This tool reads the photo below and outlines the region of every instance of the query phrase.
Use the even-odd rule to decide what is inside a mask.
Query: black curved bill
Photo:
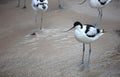
[[[64,32],[67,32],[73,29],[74,28],[76,27],[74,26],[71,28]]]

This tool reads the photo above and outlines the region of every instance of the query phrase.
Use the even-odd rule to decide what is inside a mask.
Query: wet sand
[[[98,40],[92,44],[92,50],[91,63],[90,68],[84,68],[81,64],[80,66],[82,51],[82,44],[75,40],[74,36],[73,31],[67,32],[62,32],[73,26],[74,21],[80,21],[83,23],[88,23],[92,24],[95,22],[97,15],[97,10],[92,8],[90,8],[88,2],[83,5],[78,5],[79,0],[65,0],[63,1],[64,5],[64,9],[59,9],[57,0],[49,0],[49,8],[47,12],[44,14],[43,32],[39,32],[39,22],[36,26],[34,23],[34,12],[31,7],[31,1],[29,0],[27,3],[27,9],[16,8],[16,1],[14,0],[11,1],[7,0],[1,0],[0,3],[0,77],[120,77],[120,5],[119,7],[120,2],[113,1],[111,4],[104,8],[103,15],[102,25],[100,27],[105,29],[108,32],[105,34]],[[85,59],[85,63],[87,63],[88,51],[88,46],[86,45]],[[40,33],[36,36],[31,36],[29,35],[33,32],[37,32]],[[70,5],[73,4],[72,6]]]

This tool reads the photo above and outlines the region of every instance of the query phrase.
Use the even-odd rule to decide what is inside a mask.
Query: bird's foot
[[[21,9],[26,9],[28,7],[25,6]]]
[[[81,65],[85,64],[84,63],[83,60],[80,64]]]
[[[59,8],[62,9],[64,8],[59,4]]]
[[[30,34],[31,36],[40,37],[40,34],[38,32],[34,32]]]
[[[85,64],[83,63],[81,63],[79,67],[80,67],[79,70],[80,71],[84,71],[85,67]]]
[[[43,31],[43,27],[42,29],[41,27],[39,32],[42,32]]]
[[[33,36],[37,34],[34,32],[30,34]]]

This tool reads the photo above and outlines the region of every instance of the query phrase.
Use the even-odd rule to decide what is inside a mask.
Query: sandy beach
[[[80,65],[81,61],[82,53],[82,43],[79,43],[74,37],[74,30],[73,30],[69,32],[63,32],[66,30],[72,27],[75,21],[79,21],[84,24],[92,24],[96,21],[97,15],[98,14],[97,10],[90,7],[88,1],[84,4],[83,5],[79,5],[80,0],[63,0],[63,3],[64,9],[59,9],[58,6],[58,1],[56,0],[48,0],[49,2],[49,10],[44,13],[43,30],[42,32],[39,32],[40,22],[39,24],[40,18],[40,13],[38,16],[38,21],[37,25],[35,25],[34,18],[34,12],[32,9],[31,4],[31,0],[27,0],[27,9],[22,9],[21,10],[22,6],[19,8],[16,7],[17,0],[0,0],[0,77],[120,77],[120,1],[118,0],[113,0],[109,5],[104,8],[103,9],[103,18],[100,27],[101,28],[105,29],[107,32],[100,39],[93,43],[92,44],[92,48],[91,63],[89,68],[84,68],[84,67]],[[86,45],[85,59],[85,63],[87,63],[88,53],[88,45]],[[34,32],[38,32],[38,35],[33,36],[29,35]]]

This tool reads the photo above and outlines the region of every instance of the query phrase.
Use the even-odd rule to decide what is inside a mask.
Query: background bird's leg
[[[23,9],[24,9],[28,8],[26,6],[26,0],[24,0],[24,4]]]
[[[36,13],[33,15],[35,15],[34,17],[35,19],[34,18],[35,22],[34,23],[36,27],[37,23],[37,17],[38,11],[33,12]],[[34,32],[30,35],[36,35],[36,32]]]
[[[84,57],[85,47],[85,43],[83,43],[83,51],[82,60],[81,64],[84,64]]]
[[[40,30],[42,30],[43,20],[43,12],[41,12],[41,17],[40,26]]]
[[[97,27],[101,25],[102,13],[102,9],[100,8],[99,7],[98,12],[99,12],[96,23],[95,24],[96,28]]]
[[[17,7],[20,7],[20,0],[18,0]]]
[[[58,6],[60,9],[64,9],[63,8],[61,0],[58,0]]]
[[[101,22],[103,14],[102,9],[100,9],[100,22]]]
[[[80,0],[82,1],[78,4],[80,5],[84,4],[87,0]]]
[[[37,17],[38,11],[35,11],[35,27],[37,24]]]
[[[90,62],[91,50],[91,44],[89,44],[89,52],[88,61],[88,65],[89,67]]]

